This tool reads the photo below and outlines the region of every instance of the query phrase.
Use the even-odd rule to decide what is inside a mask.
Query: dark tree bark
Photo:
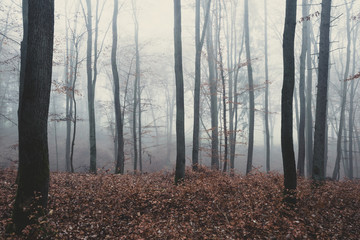
[[[246,174],[250,173],[252,169],[253,152],[254,140],[254,121],[255,113],[254,115],[255,108],[254,95],[253,76],[251,59],[250,44],[249,21],[249,13],[248,0],[245,0],[244,13],[244,22],[245,34],[246,56],[247,60],[248,64],[247,63],[248,77],[249,99],[249,129],[248,148],[247,163]]]
[[[119,76],[117,66],[117,40],[118,36],[117,31],[118,4],[118,0],[114,0],[114,8],[112,26],[113,39],[112,40],[111,62],[114,84],[114,100],[115,114],[117,137],[117,149],[118,149],[116,158],[116,162],[115,173],[118,174],[124,174],[124,162],[125,158],[124,153],[124,149],[123,126],[123,121],[120,101],[119,80]]]
[[[211,0],[208,0],[208,4],[204,23],[203,30],[200,36],[200,0],[196,0],[196,5],[195,28],[195,40],[196,44],[195,65],[195,78],[194,101],[194,115],[193,138],[192,161],[193,170],[197,170],[199,162],[199,131],[200,121],[199,123],[200,117],[199,115],[200,111],[200,93],[201,71],[201,56],[202,48],[204,43],[205,33],[207,28],[209,15],[210,10]]]
[[[47,126],[51,84],[53,48],[54,22],[54,0],[39,0],[37,1],[23,1],[25,9],[28,9],[28,33],[25,40],[27,48],[26,55],[22,58],[26,63],[21,93],[18,112],[19,116],[18,124],[19,130],[19,154],[18,187],[13,212],[14,231],[19,232],[29,224],[31,223],[31,219],[37,219],[37,217],[29,219],[32,216],[37,216],[45,214],[48,199],[49,177],[49,161],[47,135]]]
[[[183,78],[182,55],[181,27],[181,0],[174,0],[174,51],[175,67],[176,89],[176,124],[177,154],[176,161],[175,180],[175,184],[178,184],[185,176],[185,141],[184,118],[185,113],[184,108],[184,89]]]
[[[326,117],[327,113],[327,102],[328,80],[329,51],[329,39],[330,27],[331,5],[331,0],[323,0],[322,3],[321,21],[320,30],[320,50],[319,57],[318,78],[315,122],[314,142],[313,167],[312,176],[314,180],[325,180],[325,168],[324,163],[325,151],[325,147],[326,125],[327,121]]]
[[[303,21],[302,32],[302,42],[300,60],[300,73],[299,86],[300,108],[300,116],[298,136],[298,164],[297,169],[300,176],[304,176],[305,170],[305,108],[306,110],[305,101],[305,69],[307,53],[307,48],[308,44],[307,43],[308,39],[307,34],[308,33],[307,29],[307,25],[308,25],[307,21]],[[302,13],[303,17],[308,16],[308,11],[307,0],[302,0]]]
[[[283,38],[283,59],[284,69],[282,93],[281,106],[281,141],[284,175],[284,183],[286,198],[285,200],[289,202],[295,202],[296,198],[292,194],[295,189],[296,191],[297,181],[295,161],[293,141],[293,97],[295,77],[294,50],[294,42],[296,22],[296,16],[297,0],[286,0],[286,11],[285,24]]]

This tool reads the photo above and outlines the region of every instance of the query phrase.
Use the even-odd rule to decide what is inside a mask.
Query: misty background
[[[133,102],[135,73],[135,15],[138,21],[139,33],[141,112],[142,120],[141,124],[142,152],[143,171],[148,172],[164,169],[174,169],[176,153],[175,143],[175,90],[173,36],[173,2],[168,0],[146,0],[128,1],[119,1],[118,35],[118,68],[120,75],[120,98],[124,112],[125,170],[132,171],[134,158],[133,125]],[[72,44],[77,42],[78,62],[77,81],[75,87],[75,95],[77,103],[77,125],[74,149],[74,171],[89,171],[89,138],[86,67],[86,25],[80,0],[59,1],[55,3],[55,30],[53,76],[48,129],[48,138],[50,154],[50,170],[55,171],[66,171],[66,139],[67,135],[66,96],[65,80],[68,73],[64,70]],[[264,95],[266,83],[269,87],[269,116],[271,143],[271,170],[282,171],[282,163],[280,143],[280,103],[283,74],[282,53],[282,34],[284,25],[285,1],[277,0],[267,1],[269,78],[265,78],[264,27],[264,0],[251,0],[249,6],[251,63],[254,75],[255,111],[255,127],[253,168],[265,171]],[[0,167],[16,166],[18,158],[17,115],[20,60],[20,45],[22,34],[21,0],[1,0],[0,5]],[[351,31],[351,52],[349,78],[359,72],[359,44],[360,1],[334,0],[332,14],[328,112],[328,134],[327,171],[330,175],[335,165],[337,134],[339,127],[342,92],[346,65],[347,21]],[[248,87],[245,49],[239,57],[238,52],[244,45],[244,0],[214,1],[211,10],[211,28],[215,29],[216,17],[221,18],[219,41],[224,56],[225,78],[228,83],[231,66],[240,65],[238,77],[238,132],[236,142],[235,167],[238,172],[245,173],[247,154],[248,128]],[[113,0],[92,1],[94,16],[96,3],[99,7],[98,40],[98,72],[95,95],[95,105],[97,148],[97,166],[101,171],[114,170],[116,152],[113,95],[113,86],[110,61],[112,37],[111,32]],[[195,59],[195,1],[182,0],[182,32],[185,98],[185,121],[187,166],[191,165]],[[315,115],[318,49],[321,3],[309,0],[309,16],[302,16],[302,2],[298,0],[298,7],[295,43],[296,81],[294,96],[294,131],[295,155],[297,157],[297,134],[299,119],[299,65],[301,51],[302,25],[304,21],[310,23],[311,29],[312,98],[313,120]],[[202,52],[201,72],[200,143],[200,164],[210,166],[211,146],[209,135],[211,128],[209,98],[207,51],[205,45]],[[353,129],[354,176],[359,177],[359,140],[358,132],[359,106],[358,79],[348,81],[348,92],[354,92],[352,100],[349,93],[345,116],[349,123],[350,99],[353,103]],[[219,79],[218,88],[220,159],[224,151],[222,123],[221,84]],[[349,149],[349,132],[346,123],[343,138],[343,161],[340,168],[342,177]],[[201,11],[201,27],[204,20],[204,7]],[[214,9],[221,5],[221,14]],[[346,6],[351,6],[348,17]]]

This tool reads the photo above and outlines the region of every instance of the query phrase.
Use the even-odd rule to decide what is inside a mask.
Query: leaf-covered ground
[[[128,175],[123,176],[108,174],[97,175],[85,174],[52,173],[49,197],[49,213],[46,220],[41,219],[39,224],[25,229],[22,238],[29,238],[74,239],[307,239],[360,239],[360,183],[347,181],[337,182],[328,182],[316,188],[307,180],[299,179],[296,209],[290,210],[282,201],[282,176],[275,174],[270,175],[258,173],[247,177],[238,175],[233,177],[204,169],[199,173],[187,172],[187,179],[181,186],[173,186],[173,174],[162,172],[138,176]],[[16,188],[14,184],[16,172],[7,170],[0,170],[0,236],[14,240],[15,236],[5,235],[5,226],[9,221]]]

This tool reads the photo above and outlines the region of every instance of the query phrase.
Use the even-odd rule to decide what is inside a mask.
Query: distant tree
[[[320,32],[320,49],[319,56],[318,79],[317,90],[315,123],[314,142],[313,167],[312,176],[314,180],[325,180],[325,160],[324,162],[325,154],[325,145],[326,129],[327,117],[326,119],[327,111],[327,102],[328,82],[329,48],[331,7],[331,0],[323,0],[322,3],[321,19]]]
[[[211,125],[211,168],[215,170],[219,170],[219,155],[218,148],[219,144],[218,131],[219,133],[218,126],[218,117],[217,90],[216,67],[216,56],[214,48],[212,30],[211,22],[211,18],[209,15],[209,27],[207,31],[206,38],[206,44],[208,56],[209,74],[210,98]]]
[[[297,0],[286,0],[286,9],[285,24],[283,38],[283,69],[284,67],[281,107],[281,144],[283,161],[284,177],[284,184],[286,197],[285,200],[289,202],[295,202],[296,199],[292,191],[296,190],[297,184],[296,168],[295,161],[293,141],[293,99],[295,76],[294,49],[294,43],[296,23],[296,18]]]
[[[312,26],[310,22],[308,23],[307,32],[307,69],[306,92],[306,111],[305,115],[306,117],[306,121],[305,125],[306,127],[306,146],[305,148],[306,152],[307,176],[311,176],[312,174],[313,152],[313,128],[312,105],[312,73],[313,75],[312,67],[311,48],[312,44],[310,40],[310,28],[312,28]]]
[[[31,1],[23,0],[24,12],[28,31],[23,42],[26,47],[26,52],[21,52],[26,54],[22,59],[26,64],[23,76],[23,84],[20,97],[18,116],[19,140],[19,157],[18,180],[18,187],[13,212],[14,231],[19,232],[40,215],[45,214],[48,199],[49,177],[49,160],[47,130],[51,83],[52,69],[53,46],[54,24],[54,0],[45,0]]]
[[[91,0],[86,0],[87,13],[85,13],[84,7],[80,1],[85,19],[87,31],[87,56],[86,60],[87,84],[87,88],[89,124],[89,133],[90,155],[90,172],[95,174],[97,170],[96,165],[97,154],[96,141],[96,129],[95,106],[95,88],[97,80],[98,72],[98,61],[100,54],[102,50],[103,42],[99,50],[98,42],[99,30],[99,24],[104,8],[106,1],[102,1],[101,10],[99,4],[99,0],[96,0],[95,17],[95,25],[93,30],[92,17],[92,4]],[[94,33],[94,43],[93,40],[93,31]]]
[[[353,167],[355,159],[355,164],[357,163],[356,159],[354,156],[354,142],[355,144],[354,137],[354,128],[355,128],[354,124],[355,120],[354,115],[355,117],[356,108],[354,105],[354,101],[358,86],[359,82],[359,80],[355,86],[355,80],[352,80],[350,84],[350,96],[349,103],[350,101],[349,116],[349,168],[349,173],[350,173],[349,177],[350,179],[355,176],[356,172],[355,174]],[[357,71],[356,60],[356,46],[358,34],[359,24],[357,24],[354,30],[353,35],[352,42],[353,40],[353,64],[352,62],[353,68],[353,77],[355,74],[356,69]],[[359,169],[356,166],[355,169]]]
[[[142,142],[141,133],[141,98],[140,77],[141,73],[140,68],[139,40],[139,25],[137,17],[137,12],[136,1],[132,0],[133,15],[135,30],[135,57],[136,61],[135,66],[136,66],[135,73],[134,89],[133,96],[133,116],[132,120],[133,124],[133,135],[134,157],[134,172],[136,172],[138,168],[137,165],[139,161],[139,169],[142,173],[142,153],[141,146]],[[138,126],[138,138],[136,129]],[[137,147],[137,143],[139,143],[139,150]],[[138,111],[138,116],[135,115]]]
[[[264,115],[265,121],[265,135],[266,155],[266,171],[269,172],[270,170],[270,141],[269,120],[269,84],[270,84],[269,80],[268,59],[268,21],[267,4],[267,0],[264,0],[264,7],[265,25],[264,32],[265,30],[264,37],[264,41],[265,47],[264,45],[265,55],[265,117]]]
[[[348,89],[347,86],[348,81],[346,81],[349,75],[350,64],[351,48],[351,32],[349,18],[350,20],[350,7],[346,1],[345,2],[347,15],[347,19],[346,23],[347,27],[346,29],[347,31],[346,38],[347,42],[346,51],[346,57],[345,70],[343,78],[341,81],[342,83],[341,106],[340,114],[340,118],[338,132],[337,137],[337,150],[335,164],[332,177],[334,179],[338,179],[340,176],[340,161],[343,154],[342,147],[343,136],[343,132],[345,127],[345,115],[347,96]],[[315,134],[316,132],[316,127],[315,129]],[[324,4],[323,2],[323,6],[324,8]]]
[[[251,59],[250,44],[249,21],[249,13],[248,0],[245,0],[244,5],[245,3],[244,10],[244,21],[245,35],[246,57],[248,62],[247,66],[248,72],[248,77],[249,99],[249,129],[248,148],[247,163],[246,174],[250,173],[252,169],[253,152],[254,140],[254,120],[255,114],[254,116],[255,109],[254,94],[253,75]]]
[[[119,83],[119,76],[117,66],[117,41],[118,37],[117,30],[118,4],[118,0],[114,0],[114,8],[112,26],[112,32],[113,36],[111,56],[111,63],[113,76],[114,86],[114,104],[115,110],[116,132],[117,141],[116,162],[115,173],[124,174],[124,162],[125,158],[124,153],[124,149],[123,126],[123,120],[121,110],[120,98]]]
[[[175,180],[175,184],[177,184],[184,178],[185,174],[185,141],[184,118],[185,113],[184,108],[184,89],[183,78],[182,55],[181,27],[181,0],[174,0],[174,51],[175,67],[176,89],[176,126],[177,152],[176,163]]]
[[[208,23],[209,16],[211,3],[211,0],[208,0],[207,9],[205,15],[204,25],[200,36],[200,0],[196,0],[195,33],[195,45],[196,49],[195,58],[195,78],[194,101],[194,115],[193,138],[192,161],[192,166],[195,171],[198,167],[199,149],[199,134],[200,128],[199,130],[200,122],[199,124],[200,116],[200,99],[201,65],[201,58],[202,48],[204,43],[205,35]]]

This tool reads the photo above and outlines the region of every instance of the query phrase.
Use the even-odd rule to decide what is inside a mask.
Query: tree
[[[298,164],[297,168],[300,176],[304,176],[305,160],[305,103],[305,64],[307,52],[307,48],[308,44],[307,43],[308,39],[307,34],[308,33],[307,28],[308,24],[307,21],[302,21],[303,26],[302,27],[302,42],[300,60],[300,70],[299,87],[300,109],[300,117],[298,135],[298,141],[299,139],[298,147],[299,145],[298,154]],[[302,0],[302,11],[303,17],[307,16],[308,14],[307,0]],[[306,96],[311,98],[313,96],[309,95],[311,96]]]
[[[176,135],[177,143],[176,141],[177,149],[176,165],[175,178],[175,184],[177,184],[184,178],[185,174],[185,141],[184,118],[185,113],[184,108],[184,89],[183,78],[182,55],[181,28],[181,0],[174,0],[174,53],[175,67],[176,89]]]
[[[86,24],[88,37],[87,38],[87,58],[86,62],[87,74],[87,80],[88,102],[89,126],[89,131],[90,153],[90,172],[96,173],[96,147],[95,114],[94,104],[95,92],[95,81],[93,81],[92,70],[92,30],[93,32],[92,25],[92,11],[91,0],[86,0],[87,8],[87,13]]]
[[[350,172],[349,178],[352,179],[354,174],[356,174],[353,170],[353,161],[356,160],[355,164],[357,163],[356,158],[354,160],[354,155],[353,151],[354,143],[353,136],[354,138],[354,118],[355,112],[354,101],[355,95],[359,82],[359,80],[356,85],[355,87],[355,82],[353,79],[350,84],[351,84],[350,89],[350,96],[349,123],[349,174]],[[353,37],[353,76],[355,75],[356,67],[356,43],[359,25],[358,24],[354,30]]]
[[[245,36],[246,56],[248,64],[247,65],[248,73],[248,77],[249,99],[249,129],[248,148],[247,163],[246,174],[250,173],[252,169],[253,150],[254,142],[254,114],[255,108],[254,97],[253,74],[251,61],[250,44],[249,21],[249,13],[248,0],[245,0],[244,11],[244,20]]]
[[[307,32],[307,36],[308,40],[307,41],[307,71],[306,92],[306,124],[305,122],[306,130],[306,146],[305,146],[307,162],[307,176],[311,176],[312,172],[313,154],[313,127],[312,106],[312,66],[311,51],[310,30],[311,23],[308,24]]]
[[[297,200],[292,194],[295,189],[296,191],[297,182],[295,161],[293,141],[293,97],[295,77],[294,48],[294,42],[296,23],[296,18],[297,0],[286,0],[286,11],[285,24],[283,38],[283,69],[284,67],[281,107],[281,142],[284,176],[284,184],[286,197],[285,200],[289,202],[293,202]]]
[[[328,80],[329,50],[329,37],[330,27],[331,5],[331,0],[323,0],[322,3],[321,21],[320,30],[320,49],[319,56],[318,79],[317,89],[316,108],[315,122],[314,143],[313,166],[312,176],[314,180],[325,180],[325,166],[324,162],[325,154],[325,144],[326,128],[327,102]]]
[[[137,18],[136,2],[133,0],[132,3],[133,12],[133,16],[135,28],[135,43],[136,69],[134,86],[133,109],[133,134],[134,156],[134,172],[137,171],[137,164],[139,161],[139,168],[142,173],[142,167],[141,132],[141,100],[140,77],[140,65],[139,42],[139,26]],[[137,147],[137,132],[136,130],[137,126],[136,114],[138,108],[138,129],[139,153]]]
[[[343,133],[345,125],[345,112],[347,97],[347,80],[349,73],[350,61],[351,49],[350,51],[351,45],[350,28],[350,24],[348,19],[347,21],[347,37],[346,58],[345,71],[344,76],[342,82],[342,87],[341,106],[340,117],[338,133],[337,137],[337,152],[336,156],[335,165],[332,177],[334,179],[336,179],[340,177],[340,160],[342,156],[342,145]],[[349,20],[350,16],[349,11],[350,10],[347,2],[345,1],[346,8],[347,12],[347,17]],[[316,127],[315,129],[315,134],[316,132]],[[324,4],[323,2],[323,6],[324,8]]]
[[[114,8],[112,26],[113,39],[112,40],[111,63],[113,76],[114,86],[114,100],[115,114],[117,137],[117,149],[116,162],[115,173],[124,174],[124,162],[125,158],[124,153],[124,149],[123,126],[123,120],[121,110],[120,98],[119,83],[119,76],[117,68],[117,37],[118,39],[117,28],[118,4],[118,0],[114,0]]]
[[[265,25],[265,32],[264,36],[265,50],[265,98],[265,134],[266,154],[266,172],[270,172],[270,141],[269,120],[269,84],[268,61],[268,27],[267,29],[268,21],[267,6],[267,2],[268,1],[264,0],[264,5]]]
[[[216,66],[213,39],[212,32],[211,19],[209,15],[209,24],[210,26],[207,31],[206,42],[207,51],[208,55],[209,75],[210,97],[210,101],[211,123],[211,162],[211,168],[215,170],[219,170],[219,158],[218,147],[219,143],[218,136],[218,126],[217,93],[217,87],[216,70]]]
[[[97,63],[102,49],[103,43],[100,49],[98,49],[98,40],[99,24],[103,11],[106,1],[104,1],[99,13],[99,0],[96,1],[95,18],[95,30],[92,26],[92,9],[91,0],[86,0],[87,10],[86,14],[81,1],[83,13],[85,18],[88,37],[87,40],[87,59],[86,63],[87,75],[87,88],[89,124],[89,132],[90,154],[90,173],[97,173],[96,162],[97,155],[96,140],[96,130],[95,107],[95,88],[97,80],[98,71],[97,67]],[[93,43],[92,38],[93,34],[92,34],[94,30],[94,54],[92,48]],[[92,56],[94,56],[94,61],[92,61]]]
[[[208,0],[208,4],[204,24],[201,35],[200,34],[200,0],[196,0],[196,5],[195,28],[195,44],[196,48],[195,65],[195,78],[194,101],[194,115],[193,138],[192,161],[193,168],[195,171],[198,167],[199,140],[199,129],[200,123],[199,125],[200,115],[199,117],[200,111],[200,93],[201,71],[201,58],[202,48],[204,43],[205,35],[208,23],[210,8],[211,4],[211,0]]]
[[[49,109],[52,69],[53,46],[54,24],[54,0],[49,0],[29,1],[23,0],[24,13],[28,15],[23,18],[29,20],[23,24],[27,24],[28,34],[23,36],[28,38],[23,40],[26,47],[26,54],[22,59],[25,63],[25,69],[20,99],[18,112],[19,116],[18,124],[19,132],[19,157],[18,180],[18,187],[13,212],[14,231],[19,232],[34,220],[34,217],[45,214],[45,210],[47,206],[49,182],[49,160],[47,136],[48,113]]]

